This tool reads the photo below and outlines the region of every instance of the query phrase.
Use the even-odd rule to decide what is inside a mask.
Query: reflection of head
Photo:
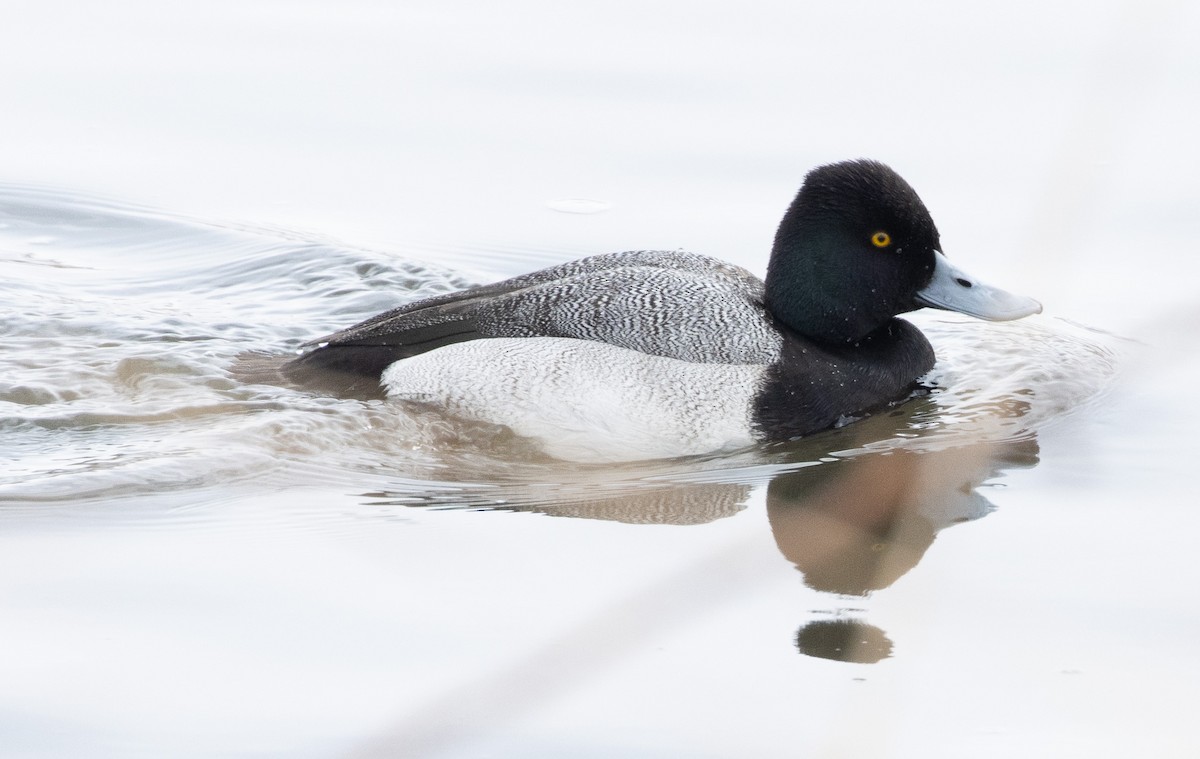
[[[804,573],[806,584],[817,590],[857,596],[887,586],[914,566],[934,539],[935,530],[929,521],[909,508],[908,457],[893,455],[867,457],[809,468],[775,479],[768,490],[768,515],[776,541],[782,553]]]
[[[778,476],[770,485],[767,498],[768,515],[779,550],[804,573],[806,584],[817,590],[858,596],[890,585],[919,562],[940,528],[985,515],[991,506],[974,488],[1003,468],[1029,465],[1030,457],[1036,463],[1036,441],[1026,441],[1001,446],[979,445],[946,450],[918,452],[902,449],[865,453]]]
[[[865,663],[874,663],[891,656],[893,643],[880,628],[862,622],[846,619],[812,621],[798,630],[795,644],[801,653],[809,656],[846,662]]]

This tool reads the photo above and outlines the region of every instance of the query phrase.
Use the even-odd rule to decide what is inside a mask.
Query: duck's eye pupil
[[[886,231],[878,231],[871,236],[871,241],[874,246],[878,248],[886,248],[890,246],[892,242],[891,236]]]

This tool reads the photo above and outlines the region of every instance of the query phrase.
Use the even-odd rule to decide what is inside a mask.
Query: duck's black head
[[[932,279],[941,238],[931,216],[914,189],[892,169],[876,161],[860,160],[831,164],[812,170],[783,218],[776,235],[766,281],[768,308],[789,326],[805,336],[828,342],[851,342],[861,339],[897,315],[920,307],[915,297]]]

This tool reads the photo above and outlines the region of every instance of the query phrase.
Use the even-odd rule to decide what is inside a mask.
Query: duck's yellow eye
[[[878,248],[886,248],[890,246],[892,242],[891,236],[886,231],[877,231],[871,236],[871,241],[874,246]]]

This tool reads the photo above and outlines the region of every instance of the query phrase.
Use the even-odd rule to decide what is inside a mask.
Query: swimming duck
[[[706,256],[686,252],[632,251],[593,256],[506,280],[410,303],[313,342],[314,348],[286,364],[284,374],[297,379],[334,373],[347,383],[382,384],[389,398],[429,404],[457,416],[510,426],[518,434],[540,439],[549,454],[566,459],[636,459],[701,453],[805,436],[908,397],[936,360],[926,336],[896,315],[927,307],[956,311],[989,320],[1010,320],[1041,312],[1040,303],[984,284],[952,266],[944,257],[934,220],[912,187],[893,170],[877,161],[854,160],[819,167],[810,171],[778,227],[764,282],[743,268]]]

